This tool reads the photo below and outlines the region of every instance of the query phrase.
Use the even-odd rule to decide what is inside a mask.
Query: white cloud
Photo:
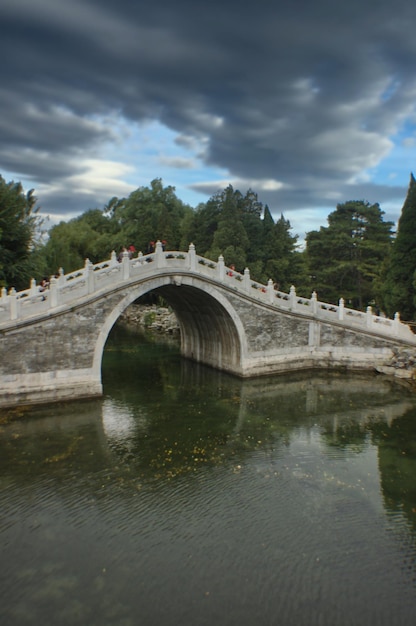
[[[133,169],[129,166],[122,163],[111,161],[104,161],[92,159],[86,159],[78,163],[78,167],[81,173],[73,174],[65,178],[57,179],[49,184],[41,184],[37,190],[36,195],[44,200],[50,198],[56,197],[65,198],[68,188],[72,189],[74,194],[83,197],[85,202],[88,202],[88,198],[95,203],[99,202],[104,205],[112,196],[124,197],[128,195],[134,190],[134,186],[122,180]],[[87,204],[84,208],[90,208]],[[75,213],[71,213],[72,218]]]
[[[413,28],[416,11],[408,0],[397,0],[396,5],[380,0],[376,21],[372,4],[367,1],[345,5],[317,2],[311,10],[310,0],[266,6],[263,11],[250,4],[238,5],[238,28],[230,28],[237,12],[234,1],[200,5],[162,0],[149,4],[76,0],[69,5],[61,0],[5,0],[0,8],[3,26],[0,53],[8,61],[0,66],[0,110],[0,171],[14,173],[17,180],[28,181],[47,211],[68,216],[104,202],[114,195],[123,196],[157,177],[176,188],[179,197],[193,205],[230,184],[244,192],[250,187],[275,212],[300,212],[309,207],[318,214],[352,194],[381,202],[405,196],[408,175],[416,160],[416,80],[413,73],[416,62]],[[397,172],[393,187],[391,173]]]

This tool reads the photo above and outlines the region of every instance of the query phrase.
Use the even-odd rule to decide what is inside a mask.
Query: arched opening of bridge
[[[204,290],[185,284],[179,286],[169,283],[146,291],[132,302],[139,303],[143,297],[151,295],[156,298],[161,297],[173,311],[177,319],[180,331],[180,352],[182,356],[196,362],[239,375],[241,374],[241,339],[234,320],[224,304]]]
[[[240,341],[236,327],[228,311],[213,297],[200,289],[184,285],[179,288],[173,285],[166,285],[156,291],[161,295],[172,308],[179,322],[181,338],[181,352],[183,356],[202,363],[225,370],[240,373]]]

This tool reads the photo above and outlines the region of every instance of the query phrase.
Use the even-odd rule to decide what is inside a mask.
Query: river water
[[[282,376],[244,381],[180,359],[176,345],[146,341],[119,328],[109,338],[103,363],[104,398],[4,412],[0,415],[0,624],[7,626],[169,626],[393,626],[414,626],[416,610],[416,395],[382,377],[322,373]]]

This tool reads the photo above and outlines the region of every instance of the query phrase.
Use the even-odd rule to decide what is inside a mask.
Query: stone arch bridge
[[[276,291],[271,281],[263,285],[252,280],[248,268],[242,275],[225,267],[222,256],[215,262],[197,255],[192,243],[187,252],[164,251],[159,241],[154,253],[129,259],[127,255],[118,263],[114,252],[110,259],[94,265],[87,260],[80,270],[52,278],[48,289],[43,292],[33,279],[29,289],[19,292],[2,290],[0,301],[0,407],[102,395],[101,368],[103,350],[111,328],[128,305],[147,293],[154,292],[164,297],[177,315],[181,333],[181,352],[183,356],[242,377],[247,377],[314,368],[337,368],[394,372],[393,363],[398,352],[416,348],[416,337],[407,325],[401,323],[397,313],[394,320],[373,315],[370,307],[364,312],[345,308],[342,298],[337,306],[320,302],[314,292],[310,299],[297,296],[294,286],[289,293]]]

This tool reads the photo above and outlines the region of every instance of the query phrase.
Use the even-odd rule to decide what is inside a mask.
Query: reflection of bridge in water
[[[250,430],[254,425],[262,422],[264,413],[274,416],[276,422],[290,418],[289,428],[313,429],[318,425],[334,433],[348,425],[354,425],[364,431],[374,422],[385,423],[389,428],[394,421],[416,406],[416,400],[410,392],[406,392],[389,378],[369,375],[326,373],[293,373],[282,376],[260,377],[250,379],[224,378],[221,372],[216,373],[209,369],[200,367],[189,361],[182,361],[181,366],[180,387],[203,388],[212,386],[217,376],[219,392],[217,410],[219,416],[224,410],[228,416],[233,415],[228,438],[230,442],[246,429]],[[102,421],[106,438],[128,448],[137,437],[146,436],[147,429],[153,426],[156,419],[142,408],[138,414],[136,405],[131,407],[125,401],[121,412],[118,400],[107,398],[102,405]],[[171,387],[176,378],[165,382]],[[180,392],[177,401],[181,402]]]
[[[247,381],[242,385],[237,431],[242,427],[247,417],[253,410],[253,403],[260,402],[266,405],[270,403],[274,406],[277,420],[280,413],[290,411],[290,406],[295,417],[294,424],[307,428],[317,424],[329,427],[333,433],[350,422],[364,429],[373,421],[385,422],[388,426],[416,405],[411,399],[403,399],[401,395],[393,392],[391,383],[388,378],[374,380],[373,376],[339,375],[329,373],[325,376],[317,374],[305,375],[300,374],[298,380],[289,381],[287,376],[281,381],[275,377],[272,381],[264,382],[261,378]],[[369,396],[371,400],[371,409],[368,405]]]
[[[188,252],[163,251],[159,242],[154,253],[130,259],[126,256],[119,264],[113,254],[109,260],[93,265],[88,261],[81,270],[52,278],[48,292],[41,292],[33,280],[30,289],[20,292],[2,290],[0,301],[0,406],[101,395],[101,363],[104,346],[111,328],[128,305],[149,292],[162,296],[174,310],[180,326],[182,356],[243,377],[314,368],[343,368],[353,370],[389,370],[394,354],[402,348],[416,347],[416,338],[407,325],[401,323],[398,315],[392,320],[373,315],[370,306],[365,313],[346,308],[342,299],[337,306],[319,302],[315,292],[310,299],[297,296],[294,286],[289,293],[275,291],[270,280],[266,286],[252,280],[248,268],[241,274],[226,269],[222,256],[216,263],[197,255],[192,243]]]
[[[287,376],[277,379],[232,380],[226,395],[235,407],[235,416],[228,433],[230,440],[245,427],[251,428],[246,419],[256,416],[260,420],[266,407],[272,406],[276,421],[292,407],[293,417],[289,427],[305,429],[328,425],[335,427],[350,423],[364,427],[374,422],[386,423],[389,427],[395,419],[399,419],[412,409],[416,409],[416,402],[410,395],[404,400],[396,386],[378,377],[376,383],[372,377],[348,376],[346,382],[342,377],[299,374],[299,379],[290,381]],[[76,405],[62,405],[29,409],[35,419],[14,422],[4,434],[20,440],[26,435],[31,449],[36,449],[42,459],[42,447],[46,447],[45,458],[50,454],[50,445],[42,433],[49,432],[53,441],[55,433],[61,433],[66,446],[81,433],[83,438],[97,439],[93,447],[101,450],[103,461],[111,452],[113,442],[131,452],[155,425],[156,418],[141,407],[138,415],[137,407],[109,398],[81,402]],[[190,386],[196,383],[195,375],[200,383],[204,383],[206,370],[185,366],[184,380],[186,377]],[[340,406],[339,399],[343,394],[349,401]],[[212,372],[207,373],[212,383]]]

